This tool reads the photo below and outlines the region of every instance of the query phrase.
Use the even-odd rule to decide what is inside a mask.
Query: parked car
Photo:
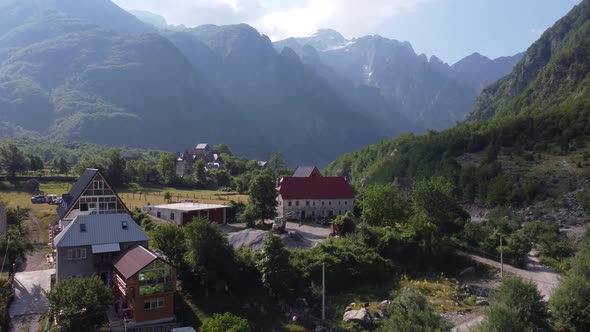
[[[63,199],[61,198],[56,198],[58,199],[54,200],[54,204],[59,205],[63,203]]]
[[[33,204],[37,204],[46,203],[46,197],[42,195],[31,196],[31,201]]]
[[[51,194],[46,196],[46,202],[50,204],[55,204],[55,200],[59,199],[58,198],[58,196],[54,194]]]

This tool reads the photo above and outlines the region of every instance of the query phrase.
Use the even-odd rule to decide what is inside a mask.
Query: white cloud
[[[361,36],[372,32],[373,28],[386,19],[404,12],[414,11],[419,4],[434,0],[271,0],[121,0],[113,0],[120,6],[126,9],[138,9],[150,11],[162,15],[172,24],[184,24],[190,26],[195,26],[208,23],[221,25],[225,24],[248,23],[273,39],[279,39],[291,36],[307,36],[321,28],[332,28],[339,31],[348,37]]]
[[[255,23],[258,28],[266,33],[273,39],[278,39],[290,36],[307,36],[321,28],[332,28],[350,37],[364,35],[371,32],[377,25],[386,19],[405,12],[414,11],[419,4],[431,0],[309,0],[303,6],[295,7],[286,10],[270,12],[265,15],[260,21]]]

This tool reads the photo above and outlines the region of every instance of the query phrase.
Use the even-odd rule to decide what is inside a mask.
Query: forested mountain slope
[[[590,6],[590,1],[584,1],[545,33],[527,52],[524,58],[508,77],[500,81],[495,87],[506,87],[509,79],[525,77],[524,68],[530,68],[530,54],[543,44],[549,36],[566,36],[561,39],[562,44],[554,42],[552,47],[556,50],[535,72],[534,79],[509,101],[501,89],[491,96],[492,88],[485,89],[490,96],[479,99],[503,101],[511,107],[484,121],[468,122],[441,132],[428,131],[425,135],[405,135],[383,143],[366,147],[356,152],[343,155],[327,167],[326,173],[347,175],[358,187],[373,182],[390,183],[397,176],[408,176],[414,179],[438,175],[452,179],[467,200],[476,199],[491,204],[520,203],[531,200],[538,195],[547,194],[568,179],[573,179],[573,189],[578,185],[585,185],[584,178],[590,165],[590,152],[587,145],[590,133],[590,99],[588,93],[587,64],[589,57],[584,55],[587,49],[585,41],[589,36],[589,18],[586,14]],[[523,85],[526,80],[513,80]]]
[[[590,82],[588,76],[590,69],[590,1],[584,0],[567,15],[561,19],[552,27],[544,32],[540,39],[535,42],[526,52],[523,58],[510,74],[486,88],[478,98],[473,111],[468,117],[469,120],[487,119],[497,114],[501,115],[525,112],[530,113],[543,112],[559,106],[564,103],[574,103],[589,97]]]

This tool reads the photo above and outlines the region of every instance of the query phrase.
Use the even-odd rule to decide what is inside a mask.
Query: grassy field
[[[148,203],[152,205],[167,203],[164,197],[164,192],[170,192],[172,196],[171,202],[191,201],[204,203],[217,204],[227,204],[232,200],[237,201],[248,202],[248,196],[230,192],[215,191],[207,190],[183,190],[167,187],[160,187],[158,188],[146,188],[144,193],[131,193],[124,190],[119,192],[119,195],[130,210],[136,207],[140,208]],[[41,236],[43,243],[48,243],[48,235],[47,231],[50,223],[56,215],[56,206],[49,204],[31,204],[31,194],[17,190],[10,183],[2,183],[2,190],[0,190],[0,201],[6,203],[7,207],[17,208],[15,207],[28,208],[31,210],[31,219],[28,224],[30,237],[36,237],[38,242],[41,242]],[[44,194],[55,194],[59,196],[69,191],[74,183],[50,182],[41,182],[40,189]]]
[[[168,203],[164,198],[165,192],[169,192],[172,196],[171,203],[175,202],[190,201],[213,204],[227,204],[232,200],[247,203],[250,198],[246,195],[240,195],[234,192],[229,192],[206,190],[186,190],[167,187],[161,187],[157,188],[145,188],[145,192],[139,193],[134,193],[123,190],[119,192],[119,195],[126,205],[131,209],[135,207],[141,207],[148,204],[152,205]]]

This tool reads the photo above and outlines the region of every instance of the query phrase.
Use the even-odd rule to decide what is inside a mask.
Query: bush
[[[11,285],[8,281],[4,279],[0,279],[0,330],[4,331],[8,331],[9,323],[9,319],[8,308],[13,297]]]
[[[23,186],[23,191],[33,194],[38,193],[40,189],[40,184],[38,180],[34,179],[30,179],[26,181]]]
[[[377,331],[382,332],[403,332],[407,331],[418,332],[426,332],[447,331],[451,328],[450,324],[432,310],[424,297],[414,290],[407,288],[395,299],[399,302],[399,306],[395,306],[389,313],[389,317],[383,320]]]
[[[250,332],[251,330],[247,320],[231,314],[227,312],[222,315],[215,313],[212,317],[205,319],[202,324],[199,331],[202,332]]]
[[[524,281],[519,278],[506,278],[498,288],[491,294],[490,301],[492,307],[497,305],[506,307],[517,311],[517,320],[525,324],[530,330],[545,331],[549,330],[550,326],[548,321],[549,315],[547,308],[542,296],[538,290],[535,284],[529,281]],[[503,331],[501,328],[497,331]]]

